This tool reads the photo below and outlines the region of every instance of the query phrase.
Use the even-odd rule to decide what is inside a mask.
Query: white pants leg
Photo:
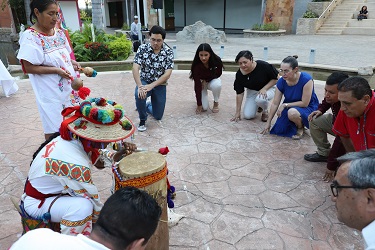
[[[256,105],[260,107],[265,111],[267,111],[268,110],[269,102],[274,98],[275,92],[276,87],[274,86],[265,92],[267,93],[267,97],[265,98],[264,98],[261,96],[257,95],[255,99]]]
[[[93,205],[90,200],[82,197],[61,196],[57,199],[52,206],[50,211],[51,217],[51,222],[60,222],[61,232],[62,234],[73,235],[82,234],[87,235],[91,233],[92,227],[92,221]],[[27,213],[34,218],[40,218],[44,213],[48,212],[48,209],[51,203],[56,197],[47,198],[41,208],[37,208],[41,201],[27,196],[24,200],[24,206]]]
[[[243,109],[243,115],[244,119],[252,119],[256,116],[257,106],[257,105],[255,100],[258,94],[258,91],[249,89],[246,89],[246,98],[245,103]]]
[[[219,78],[218,78],[211,80],[202,90],[202,108],[206,111],[209,107],[208,95],[208,91],[206,90],[211,90],[213,94],[214,100],[216,102],[218,102],[220,97],[221,89],[221,79]]]

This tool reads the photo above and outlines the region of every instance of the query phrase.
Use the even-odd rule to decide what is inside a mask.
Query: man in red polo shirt
[[[371,89],[367,80],[361,77],[355,76],[347,79],[340,83],[338,87],[339,92],[338,94],[338,98],[341,103],[340,111],[334,124],[333,131],[337,136],[340,136],[342,142],[347,152],[351,152],[364,150],[372,148],[375,148],[375,100],[374,93]]]

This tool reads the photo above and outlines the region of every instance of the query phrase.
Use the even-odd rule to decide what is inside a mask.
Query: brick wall
[[[12,17],[9,6],[6,6],[3,12],[0,7],[0,28],[11,28],[12,22]]]

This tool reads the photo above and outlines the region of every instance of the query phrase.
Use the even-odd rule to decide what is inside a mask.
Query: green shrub
[[[124,23],[122,27],[122,30],[130,30],[130,28],[128,24],[126,23]]]
[[[92,21],[92,15],[87,12],[86,10],[80,9],[80,17],[83,22],[87,22],[91,23]]]
[[[319,15],[309,10],[308,10],[303,14],[302,18],[318,18],[319,16]]]
[[[260,24],[255,24],[252,26],[252,30],[261,31],[275,31],[279,30],[279,24],[274,23],[270,22],[272,23],[266,23],[262,25]]]
[[[99,42],[89,42],[85,43],[85,48],[89,50],[89,54],[91,61],[106,61],[110,59],[110,51],[108,47],[109,46]]]
[[[118,37],[114,40],[109,42],[108,45],[109,50],[110,48],[111,53],[110,58],[113,60],[126,60],[129,56],[132,51],[132,45],[131,41],[127,40],[125,35],[120,37]]]
[[[73,32],[75,33],[70,34],[71,39],[73,44],[73,48],[78,44],[84,44],[88,42],[92,42],[93,41],[91,27],[91,23],[84,22],[82,29],[82,32],[78,31]],[[103,43],[105,40],[105,33],[103,30],[99,30],[94,26],[95,41],[98,42]]]
[[[85,44],[79,44],[74,47],[74,53],[76,60],[80,62],[84,62],[91,61],[90,50],[85,47]]]

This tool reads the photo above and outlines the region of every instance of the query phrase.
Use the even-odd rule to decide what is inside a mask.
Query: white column
[[[147,0],[143,0],[143,4],[144,8],[143,7],[144,17],[144,22],[146,23],[142,24],[148,28],[148,12],[149,14],[148,4]]]

